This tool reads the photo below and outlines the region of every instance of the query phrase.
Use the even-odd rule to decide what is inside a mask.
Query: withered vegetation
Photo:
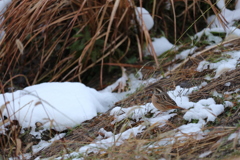
[[[214,3],[209,0],[203,2],[199,1],[170,1],[170,10],[165,9],[167,2],[163,0],[142,1],[134,0],[61,0],[57,1],[45,0],[25,0],[23,1],[13,1],[4,14],[4,20],[0,27],[4,30],[5,34],[0,43],[1,48],[0,55],[0,79],[1,93],[5,93],[5,88],[12,86],[22,87],[42,82],[65,81],[79,81],[86,82],[99,76],[99,83],[103,86],[103,72],[110,70],[112,66],[124,66],[130,68],[142,68],[143,64],[150,60],[143,59],[143,49],[145,44],[151,44],[150,35],[159,36],[162,30],[172,43],[179,44],[181,40],[187,40],[186,33],[194,33],[206,27],[206,13],[218,13]],[[127,140],[120,146],[114,146],[108,149],[101,149],[105,152],[83,156],[86,159],[137,159],[156,159],[160,158],[173,159],[194,159],[207,150],[213,152],[206,158],[223,159],[225,155],[239,154],[239,146],[234,139],[230,141],[226,140],[229,135],[239,129],[239,103],[237,99],[229,99],[228,94],[222,99],[214,98],[219,105],[226,99],[233,102],[234,106],[217,118],[216,122],[209,123],[203,130],[209,133],[201,139],[196,140],[193,135],[183,142],[179,136],[172,144],[149,147],[154,143],[170,137],[175,133],[174,129],[186,123],[181,113],[167,121],[165,126],[149,126],[140,134]],[[178,52],[167,53],[159,59],[155,56],[151,57],[152,62],[142,69],[145,79],[154,76],[164,75],[169,77],[159,81],[168,91],[178,85],[187,88],[201,84],[207,74],[214,75],[213,70],[196,71],[199,62],[205,59],[209,59],[219,54],[219,49],[223,52],[232,49],[239,50],[240,40],[236,40],[226,47],[218,46],[203,51],[197,56],[193,56],[184,61],[170,59]],[[32,160],[38,156],[45,157],[57,157],[76,150],[83,146],[92,142],[100,134],[99,129],[103,128],[116,134],[120,133],[125,130],[143,123],[143,121],[133,122],[126,128],[125,124],[132,120],[126,119],[114,125],[110,125],[114,118],[109,113],[109,111],[81,124],[77,127],[66,131],[67,135],[60,140],[55,142],[49,147],[33,155]],[[7,157],[22,155],[27,152],[31,152],[31,146],[38,143],[29,134],[21,135],[18,122],[10,119],[5,119],[1,113],[6,104],[0,107],[0,115],[5,121],[0,123],[0,125],[10,122],[7,127],[8,131],[6,135],[1,135],[0,140],[1,153]],[[190,95],[191,101],[197,101],[202,98],[214,97],[211,93],[214,89],[219,93],[230,91],[240,88],[239,78],[240,72],[239,65],[236,70],[226,73]],[[150,102],[153,84],[148,87],[140,90],[134,94],[115,104],[122,107],[129,107]],[[146,7],[154,18],[155,25],[150,33],[137,24],[135,14],[135,5]],[[168,67],[174,64],[180,65],[171,72],[165,73]],[[138,57],[134,64],[128,64],[128,60],[134,57]],[[50,130],[48,140],[58,132]],[[181,49],[188,48],[190,42],[184,42]],[[226,22],[218,16],[217,16],[224,27]],[[228,82],[232,82],[230,88],[223,85]]]

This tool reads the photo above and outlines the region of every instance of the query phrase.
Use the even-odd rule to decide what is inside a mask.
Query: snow
[[[207,151],[199,155],[199,158],[203,158],[211,154],[213,152],[211,151]]]
[[[160,135],[162,138],[162,139],[158,141],[147,147],[150,148],[158,148],[161,146],[171,145],[172,144],[176,142],[176,140],[181,140],[182,142],[189,139],[189,136],[198,140],[202,139],[204,134],[201,129],[205,124],[206,124],[204,120],[199,120],[199,122],[197,123],[189,123],[185,125],[183,125],[171,131],[169,131]]]
[[[207,119],[207,121],[214,121],[218,115],[220,115],[224,110],[224,105],[220,104],[216,104],[213,98],[209,98],[207,99],[202,99],[196,103],[194,103],[194,107],[187,111],[183,118],[186,120],[190,121],[194,119],[202,120]]]
[[[235,6],[235,10],[236,10],[240,9],[240,1],[238,0],[237,0]]]
[[[238,130],[233,133],[229,136],[227,140],[230,141],[232,140],[239,144],[240,142],[240,130],[238,127]]]
[[[104,135],[104,138],[106,138],[110,137],[114,135],[112,132],[109,132],[105,130],[102,128],[99,130],[99,134],[100,133]]]
[[[225,0],[221,0],[217,1],[217,3],[218,8],[221,10],[221,13],[219,13],[219,16],[222,17],[222,15],[227,22],[227,24],[226,24],[228,27],[233,26],[234,22],[240,19],[240,12],[239,3],[238,1],[235,7],[235,10],[230,10],[226,8],[225,4]],[[210,27],[215,27],[222,28],[222,26],[218,19],[215,15],[213,15],[209,17],[207,21],[208,21],[208,24],[210,24]]]
[[[125,72],[127,70],[124,68],[122,68],[122,77],[119,78],[116,82],[111,85],[107,86],[102,92],[111,92],[116,88],[119,86],[120,86],[120,90],[121,89],[125,88],[123,87],[126,86],[126,83],[128,79],[128,77]]]
[[[207,39],[204,41],[206,41],[210,44],[216,44],[221,42],[222,40],[222,38],[218,36],[214,36],[212,33],[216,32],[217,33],[225,33],[225,30],[222,28],[208,28],[204,29],[196,34],[193,38],[194,40],[195,38],[196,42],[200,41],[201,37],[205,35],[206,37],[207,35]]]
[[[197,89],[197,87],[193,87],[188,89],[182,88],[180,86],[176,86],[176,89],[173,91],[169,91],[168,93],[171,98],[176,102],[179,107],[183,108],[188,109],[192,107],[193,107],[194,103],[189,101],[188,95],[193,92],[193,91]]]
[[[222,94],[219,93],[214,89],[211,93],[213,97],[223,97]]]
[[[236,37],[240,37],[240,29],[239,29],[235,27],[229,27],[225,29],[221,27],[213,27],[211,28],[206,28],[199,32],[195,35],[193,37],[194,40],[196,40],[196,42],[200,41],[201,37],[205,35],[208,38],[204,41],[207,41],[210,45],[217,44],[223,41],[223,39],[222,38],[218,36],[213,34],[214,33],[226,33],[226,40],[228,36],[232,36],[235,35]]]
[[[98,92],[94,89],[87,87],[81,83],[74,83],[66,82],[62,83],[56,82],[51,83],[44,83],[28,87],[22,90],[17,91],[13,93],[7,93],[3,95],[0,95],[0,101],[2,106],[5,101],[10,103],[6,105],[8,109],[7,109],[2,113],[7,116],[12,116],[11,120],[12,119],[17,119],[21,126],[25,127],[32,126],[35,130],[35,122],[42,122],[44,128],[53,128],[57,130],[61,131],[67,128],[71,128],[84,121],[92,118],[97,115],[98,112],[104,112],[117,101],[121,99],[122,97],[113,93],[107,92]]]
[[[15,119],[19,121],[20,125],[24,128],[31,126],[32,128],[32,134],[36,135],[35,128],[36,128],[35,123],[40,121],[45,129],[53,128],[56,130],[61,131],[66,129],[71,128],[81,123],[94,117],[99,113],[105,112],[116,102],[124,98],[128,94],[133,93],[139,86],[144,85],[157,81],[157,79],[152,78],[145,81],[138,80],[133,74],[129,75],[123,74],[124,75],[115,82],[115,83],[100,91],[88,87],[81,83],[75,82],[67,82],[59,83],[61,82],[44,83],[32,86],[27,87],[22,90],[14,91],[16,92],[10,93],[0,94],[0,106],[5,104],[7,108],[3,111],[3,115],[10,117],[11,120]],[[129,86],[132,88],[129,91],[120,93],[112,93],[112,90],[117,87],[119,83],[124,84],[128,80],[130,81]]]
[[[240,130],[236,131],[236,132],[231,134],[228,138],[228,141],[232,140],[236,138],[236,139],[240,139]]]
[[[6,9],[9,5],[11,2],[11,0],[1,0],[0,3],[0,14],[3,14],[6,10]]]
[[[58,140],[62,138],[67,134],[63,133],[60,133],[62,134],[55,135],[53,138],[46,142],[47,141],[43,141],[41,140],[37,145],[33,145],[32,148],[32,154],[34,154],[45,148],[49,147],[53,142]],[[29,153],[25,153],[27,154],[20,155],[20,159],[29,159],[31,158],[31,154]],[[14,160],[17,158],[9,158],[9,160]],[[37,158],[35,159],[39,159],[41,158]]]
[[[142,85],[155,82],[158,79],[151,78],[145,81],[138,80],[133,74],[129,75],[123,74],[123,76],[117,80],[114,84],[100,91],[88,87],[81,83],[75,82],[67,82],[59,83],[61,82],[44,83],[32,86],[27,87],[22,90],[14,91],[16,92],[10,93],[0,94],[0,106],[5,105],[6,107],[3,111],[3,115],[10,118],[12,120],[16,119],[23,128],[32,127],[31,134],[39,137],[39,132],[35,132],[36,127],[34,123],[38,122],[42,123],[44,129],[48,129],[52,128],[59,131],[74,127],[79,124],[86,120],[92,119],[94,117],[99,113],[105,112],[116,102],[124,98],[128,94],[134,93],[136,89]],[[129,79],[129,85],[131,89],[129,91],[120,93],[111,93],[112,89],[117,87],[119,83],[123,84]],[[2,128],[1,132],[4,132],[4,126],[0,126]]]
[[[126,108],[116,107],[111,110],[110,115],[113,115],[115,119],[114,120],[111,124],[113,125],[114,124],[127,118],[138,121],[143,120],[149,125],[158,124],[156,123],[164,125],[167,120],[176,115],[176,114],[161,113],[161,111],[159,111],[154,107],[152,103],[148,103],[144,105],[134,106]],[[145,118],[148,113],[153,113],[153,117],[151,118]],[[155,116],[157,115],[162,115],[160,116]]]
[[[56,82],[52,83],[44,83],[28,87],[22,90],[11,93],[7,93],[1,96],[2,100],[6,100],[11,102],[7,106],[11,108],[12,114],[15,113],[14,118],[19,120],[22,126],[35,126],[35,122],[47,123],[43,125],[46,128],[52,127],[50,121],[48,124],[48,119],[54,120],[55,128],[61,130],[69,127],[73,127],[85,120],[94,117],[99,112],[105,112],[116,101],[124,97],[124,93],[113,93],[108,89],[100,91],[90,88],[80,83],[69,83],[71,82],[59,83]],[[161,112],[154,107],[152,103],[147,103],[144,105],[139,105],[126,108],[118,107],[113,108],[109,114],[114,116],[114,120],[110,123],[113,125],[116,123],[126,119],[131,119],[127,124],[128,126],[139,121],[144,121],[139,126],[133,127],[115,135],[114,133],[107,131],[102,128],[99,131],[99,136],[91,143],[80,148],[78,153],[85,154],[93,152],[97,153],[114,145],[119,145],[123,144],[125,140],[131,137],[134,138],[137,134],[142,133],[147,126],[164,126],[169,119],[177,115],[176,113],[171,113],[173,110],[166,112]],[[195,103],[189,101],[188,95],[199,88],[198,86],[187,89],[178,86],[173,90],[168,92],[169,96],[182,108],[189,109],[183,116],[184,119],[190,121],[194,119],[199,119],[198,123],[189,123],[181,126],[175,129],[176,135],[171,138],[165,138],[151,146],[154,147],[173,143],[176,137],[181,137],[182,140],[186,139],[188,135],[193,135],[197,139],[201,139],[204,134],[201,130],[208,121],[214,121],[216,117],[224,111],[224,105],[218,104],[211,98],[201,100]],[[136,82],[139,84],[144,84],[156,80],[143,81],[139,80],[132,75],[130,75],[131,87],[136,87]],[[42,141],[36,146],[34,146],[34,153],[50,144],[46,142]],[[232,106],[231,102],[225,101],[225,107]],[[147,113],[151,113],[153,117],[147,118]],[[40,100],[40,104],[36,105]],[[65,156],[71,156],[71,154]]]
[[[206,123],[204,120],[199,120],[199,122],[197,123],[189,123],[185,125],[183,125],[179,127],[176,129],[174,130],[179,130],[175,135],[175,137],[179,137],[183,140],[189,137],[186,136],[190,135],[194,135],[197,140],[203,139],[203,137],[204,133],[202,132],[201,128],[203,128]]]
[[[188,49],[183,51],[177,55],[176,56],[175,58],[178,59],[182,60],[187,58],[189,54],[193,54],[194,52],[197,48],[198,47],[194,47],[190,49]]]
[[[96,91],[95,89],[88,87],[81,83],[66,82],[62,83],[58,82],[44,83],[32,86],[10,93],[0,94],[0,106],[7,106],[1,114],[8,117],[12,120],[17,119],[23,128],[32,127],[31,134],[39,136],[39,132],[35,131],[35,123],[38,122],[42,123],[44,129],[54,128],[59,131],[74,127],[82,123],[83,121],[91,119],[99,113],[103,113],[110,109],[114,103],[125,98],[128,94],[132,93],[139,87],[158,81],[161,77],[157,79],[151,78],[147,80],[141,80],[143,76],[140,70],[137,72],[138,78],[132,74],[128,76],[123,68],[123,75],[115,83],[100,91]],[[82,147],[76,152],[64,155],[65,158],[76,157],[73,159],[84,159],[77,157],[81,154],[104,152],[102,149],[107,149],[114,145],[118,146],[124,143],[124,141],[130,138],[134,138],[150,126],[156,126],[160,127],[164,126],[169,119],[177,115],[177,113],[172,113],[174,110],[163,112],[156,109],[151,102],[141,105],[137,105],[126,108],[118,106],[111,109],[110,113],[114,118],[110,125],[129,119],[125,126],[129,129],[121,130],[121,133],[116,134],[103,128],[100,129],[98,137],[91,143]],[[208,83],[203,81],[201,85],[186,89],[176,85],[174,90],[168,91],[168,95],[176,102],[178,106],[186,109],[183,117],[188,123],[180,126],[169,133],[168,137],[160,140],[148,146],[150,148],[174,143],[177,138],[184,141],[191,135],[197,140],[202,139],[207,132],[202,131],[203,127],[210,121],[215,121],[218,116],[223,113],[225,108],[235,106],[232,102],[226,101],[222,104],[217,104],[213,98],[201,99],[197,102],[191,102],[188,96],[194,91],[199,89]],[[233,22],[240,19],[240,1],[236,2],[235,10],[230,10],[226,8],[224,0],[219,0],[217,5],[223,15],[228,22],[228,28],[222,28],[218,20],[214,15],[209,17],[208,21],[211,27],[203,30],[195,35],[194,39],[199,41],[203,35],[206,35],[210,46],[222,42],[223,38],[214,35],[213,32],[222,33],[226,33],[225,40],[232,35],[240,37],[240,29],[233,26]],[[205,60],[200,62],[196,70],[201,72],[207,69],[214,69],[216,73],[214,77],[206,76],[205,79],[209,81],[235,69],[239,65],[240,51],[223,52],[221,57],[227,57],[214,63]],[[153,48],[158,56],[169,50],[177,47],[169,42],[164,36],[160,38],[153,38]],[[153,27],[154,23],[152,17],[146,9],[137,7],[136,12],[137,18],[141,26],[145,26],[149,30]],[[59,134],[48,142],[42,141],[37,145],[33,145],[33,154],[48,146],[53,142],[62,138],[65,134]],[[183,51],[174,58],[183,60],[194,53],[197,48],[192,44],[191,48]],[[112,90],[119,86],[121,91],[125,87],[127,80],[130,90],[122,93],[112,93]],[[227,92],[220,94],[215,90],[212,91],[213,96],[221,97],[233,93],[238,93],[239,88],[232,92]],[[0,3],[0,10],[4,11],[6,7],[10,4],[11,0],[2,0]],[[229,136],[228,141],[239,137],[239,130]],[[145,50],[145,55],[152,55],[152,50],[149,44]],[[200,155],[199,159],[211,154],[211,150]],[[142,122],[137,126],[132,127],[133,123]],[[231,82],[227,82],[224,86],[231,86]],[[0,132],[4,133],[4,129],[2,125]],[[24,157],[32,157],[29,153]],[[147,116],[150,112],[151,117]],[[198,122],[193,123],[194,119]],[[0,37],[4,35],[2,32]]]
[[[218,62],[214,63],[209,62],[205,60],[201,61],[198,66],[197,69],[197,71],[201,72],[206,69],[216,69],[216,73],[214,77],[215,78],[217,78],[223,74],[229,71],[236,69],[237,66],[239,62],[238,61],[240,57],[240,51],[232,51],[228,52],[222,53],[223,56],[226,55],[230,56],[231,58],[226,59],[226,58]]]
[[[134,127],[127,130],[123,132],[113,136],[106,139],[101,139],[103,140],[96,141],[88,145],[86,145],[82,147],[79,149],[79,153],[85,154],[93,152],[96,153],[100,152],[99,151],[99,149],[103,148],[107,149],[107,148],[112,146],[113,145],[119,146],[120,145],[127,139],[131,136],[135,137],[138,133],[141,133],[144,128],[145,130],[145,127],[143,127],[140,125],[141,126]]]
[[[46,143],[46,141],[42,141],[42,140],[36,145],[34,145],[32,149],[33,153],[37,153],[38,152],[44,148],[45,148],[51,145],[51,143],[64,137],[65,135],[65,133],[60,133],[62,134],[56,135]]]
[[[165,37],[160,37],[162,38],[153,38],[153,40],[152,44],[153,48],[156,53],[157,56],[159,56],[163,54],[165,52],[169,50],[174,48],[174,45],[169,42]],[[149,55],[153,55],[153,53],[151,45],[148,45],[145,50],[145,56]]]
[[[147,30],[149,30],[153,27],[154,23],[153,19],[149,13],[145,8],[137,7],[136,6],[135,13],[136,11],[136,16],[140,26],[141,26],[145,25]],[[143,28],[144,30],[144,27]]]
[[[2,15],[6,10],[6,9],[10,4],[12,1],[10,0],[1,0],[0,3],[0,15]],[[2,30],[1,29],[0,27],[0,41],[2,38],[5,34],[6,33]],[[5,19],[1,16],[0,17],[0,22],[1,24],[4,20]]]
[[[224,101],[224,106],[227,107],[233,107],[234,105],[232,102],[228,101]]]

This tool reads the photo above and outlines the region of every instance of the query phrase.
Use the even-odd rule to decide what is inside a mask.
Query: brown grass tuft
[[[27,0],[23,1],[13,1],[12,3],[4,14],[5,19],[0,27],[3,27],[6,33],[1,42],[1,66],[0,71],[4,72],[2,80],[5,81],[18,74],[23,74],[27,76],[30,84],[35,84],[44,81],[81,81],[82,74],[101,62],[108,62],[112,59],[117,63],[118,57],[123,56],[122,51],[127,51],[132,44],[131,41],[136,38],[139,39],[137,32],[136,23],[134,16],[135,15],[133,2],[126,0],[107,1],[98,0],[82,1],[74,0],[68,1],[64,0],[56,1],[50,1],[46,0],[42,1],[34,0],[32,1]],[[18,85],[22,83],[26,85],[25,81],[16,77],[15,82]],[[120,49],[121,52],[115,52]]]

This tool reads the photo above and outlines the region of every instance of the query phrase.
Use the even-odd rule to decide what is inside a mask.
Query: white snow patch
[[[159,56],[163,54],[165,52],[169,50],[174,48],[174,45],[169,42],[165,37],[160,37],[162,38],[154,38],[152,44],[153,48],[156,53],[157,56]],[[153,55],[153,53],[151,45],[148,45],[145,50],[144,53],[145,51],[145,56],[149,55]]]
[[[199,86],[199,88],[201,88],[207,85],[208,83],[204,81],[205,82],[202,82]]]
[[[192,93],[193,91],[197,89],[197,87],[187,88],[189,89],[181,88],[180,86],[176,86],[175,90],[173,91],[168,91],[169,96],[176,102],[178,106],[183,108],[188,109],[194,106],[194,103],[189,101],[188,95]]]
[[[189,54],[193,54],[197,48],[198,47],[194,47],[190,49],[188,49],[183,51],[177,55],[176,56],[175,58],[178,59],[182,60],[187,58]]]
[[[191,121],[193,119],[197,119],[202,120],[207,119],[207,121],[214,121],[218,115],[220,115],[224,110],[224,106],[221,104],[216,104],[213,98],[209,98],[207,99],[203,99],[194,104],[194,108],[192,108],[188,111],[185,114],[183,118],[186,120]]]
[[[114,135],[112,132],[108,131],[107,131],[103,128],[102,127],[99,131],[100,134],[101,132],[104,136],[104,138],[106,138],[110,137]]]
[[[224,101],[224,105],[225,109],[227,107],[233,107],[234,105],[232,102],[228,101]]]
[[[140,26],[142,26],[142,28],[144,28],[143,25],[145,25],[147,29],[148,30],[149,30],[153,27],[154,23],[153,19],[151,15],[149,13],[145,8],[137,7],[135,10],[137,18],[138,21]]]
[[[154,107],[152,103],[148,103],[144,105],[142,105],[129,107],[127,108],[117,107],[113,108],[110,112],[110,115],[113,115],[115,119],[114,120],[111,124],[115,124],[115,123],[123,120],[127,118],[130,118],[136,121],[144,120],[147,124],[154,125],[152,124],[164,125],[167,120],[176,115],[177,114],[168,114],[167,112],[163,112],[159,111]],[[153,113],[153,116],[150,118],[146,118],[146,115],[149,113]]]
[[[41,140],[37,145],[33,145],[32,148],[32,153],[26,153],[22,155],[18,155],[20,156],[17,158],[23,159],[31,159],[31,156],[36,153],[45,148],[49,147],[53,142],[58,140],[62,138],[66,135],[65,133],[61,133],[61,134],[56,135],[51,139],[49,141],[45,141]],[[16,158],[16,157],[12,158],[9,158],[9,160],[15,160]],[[41,159],[39,158],[41,157],[37,157],[37,158],[34,159],[36,160]]]
[[[61,131],[67,128],[71,128],[84,121],[92,118],[97,115],[97,113],[106,111],[116,102],[124,98],[128,94],[134,93],[136,89],[142,85],[153,83],[157,81],[157,79],[151,78],[147,80],[143,81],[139,80],[132,74],[130,74],[129,77],[123,75],[123,77],[119,78],[116,82],[105,89],[100,91],[90,88],[81,83],[72,83],[68,82],[60,83],[61,82],[44,83],[24,88],[23,90],[19,90],[11,93],[0,94],[0,107],[6,103],[6,108],[3,112],[3,115],[8,117],[12,120],[15,119],[19,121],[20,125],[24,128],[31,126],[32,130],[31,134],[35,135],[40,134],[35,132],[35,123],[38,122],[42,123],[45,129],[53,128],[59,131]],[[117,87],[119,83],[123,83],[127,81],[129,79],[129,84],[130,90],[126,92],[118,93],[111,93],[112,89]],[[4,126],[1,125],[2,131],[0,132],[4,132]]]
[[[108,92],[99,92],[94,89],[87,87],[81,83],[72,83],[68,82],[62,83],[55,82],[51,83],[44,83],[28,87],[22,90],[11,93],[0,94],[0,101],[2,106],[4,102],[10,102],[6,105],[7,109],[4,110],[3,115],[18,120],[20,124],[23,128],[31,126],[35,129],[35,122],[42,122],[44,128],[53,128],[60,131],[65,129],[69,127],[73,127],[78,124],[84,121],[92,118],[97,115],[98,112],[105,112],[109,107],[122,98],[116,94]]]
[[[220,12],[219,15],[220,17],[224,17],[224,20],[227,21],[227,24],[226,24],[228,27],[233,26],[234,22],[240,19],[240,13],[239,2],[237,1],[235,8],[235,10],[230,10],[226,8],[225,1],[223,0],[219,0],[218,2],[217,0],[217,5],[220,10],[221,10],[221,14]],[[222,28],[223,26],[222,27],[221,23],[215,15],[211,15],[207,20],[208,24],[210,24],[210,27],[217,27]]]
[[[9,6],[12,1],[13,0],[1,0],[0,3],[0,14],[3,14],[6,10],[8,6]]]
[[[32,149],[33,153],[37,153],[38,152],[44,148],[46,148],[52,144],[52,142],[53,142],[60,139],[65,136],[65,133],[60,133],[62,134],[55,135],[55,137],[51,139],[47,142],[48,141],[42,141],[42,140],[36,145],[32,146]]]
[[[86,154],[93,152],[93,153],[97,153],[101,150],[99,149],[106,149],[114,145],[118,146],[122,144],[124,141],[125,140],[130,138],[131,137],[135,138],[137,134],[142,132],[143,129],[145,129],[145,127],[140,125],[141,126],[131,128],[127,130],[122,133],[120,133],[116,135],[109,137],[109,138],[98,141],[96,141],[88,145],[86,145],[82,147],[79,149],[79,153]]]
[[[212,94],[212,96],[217,97],[223,97],[222,94],[218,93],[215,89],[211,92]]]
[[[228,141],[235,139],[235,138],[240,139],[240,129],[239,131],[235,131],[237,132],[231,134],[228,138]]]
[[[201,128],[203,128],[206,123],[204,120],[199,120],[199,122],[197,123],[191,123],[184,125],[181,126],[176,129],[177,130],[179,130],[178,134],[177,132],[175,136],[181,137],[181,139],[185,139],[189,137],[185,135],[194,135],[197,140],[203,139],[203,137],[204,133],[202,132]]]
[[[196,34],[196,35],[192,38],[196,40],[196,42],[200,41],[201,37],[205,35],[208,38],[204,41],[207,41],[209,44],[214,45],[212,44],[217,44],[221,42],[222,42],[223,39],[221,37],[213,35],[212,33],[214,32],[221,33],[225,33],[225,30],[222,28],[208,28],[204,29]]]
[[[199,158],[204,158],[212,153],[212,151],[207,151],[199,155]]]
[[[229,60],[228,63],[224,63],[220,64],[219,65],[216,70],[216,73],[214,78],[217,78],[221,75],[227,72],[235,69],[236,68],[237,60],[235,59],[231,59],[233,60]]]
[[[0,3],[0,16],[1,14],[0,19],[0,24],[4,21],[4,17],[2,17],[2,16],[6,10],[8,6],[9,6],[12,1],[13,0],[1,0]],[[4,29],[3,31],[1,27],[0,29],[0,41],[2,39],[5,34],[5,33]]]
[[[231,56],[231,58],[221,60],[221,61],[215,63],[211,63],[205,60],[201,61],[198,66],[196,70],[200,72],[201,72],[206,69],[216,69],[216,73],[214,78],[217,78],[223,74],[224,74],[229,71],[235,70],[238,64],[238,61],[240,57],[240,51],[232,51],[230,52],[225,52],[224,54],[228,56]]]
[[[228,82],[223,85],[225,86],[230,86],[231,84],[231,82]]]

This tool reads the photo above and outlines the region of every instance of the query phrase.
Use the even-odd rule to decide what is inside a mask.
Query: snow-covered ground
[[[10,93],[0,94],[0,106],[4,106],[2,114],[12,120],[17,119],[23,128],[32,127],[31,134],[38,136],[44,130],[36,132],[35,130],[37,121],[41,123],[44,129],[48,129],[52,128],[59,131],[76,126],[86,120],[92,119],[99,113],[106,112],[116,102],[123,99],[129,94],[135,92],[137,88],[143,85],[145,86],[159,80],[152,78],[145,80],[138,79],[139,76],[122,74],[124,75],[115,83],[100,92],[81,83],[60,82],[44,83],[32,86]],[[112,125],[126,118],[131,118],[137,122],[141,120],[145,122],[135,127],[128,129],[121,133],[116,135],[103,129],[99,130],[100,135],[91,143],[80,148],[78,152],[74,152],[70,154],[66,154],[65,158],[70,156],[74,157],[80,154],[86,154],[92,152],[99,152],[101,148],[107,148],[113,145],[120,145],[128,138],[143,132],[147,125],[157,125],[160,127],[164,125],[166,121],[172,117],[176,116],[176,113],[170,113],[173,111],[163,112],[156,109],[151,102],[144,105],[134,106],[128,108],[114,107],[109,113],[115,117]],[[183,140],[186,135],[195,135],[195,139],[201,139],[204,135],[202,129],[208,121],[213,121],[222,113],[226,107],[233,107],[232,102],[226,101],[222,104],[216,104],[213,98],[202,99],[197,102],[193,102],[189,101],[188,95],[207,84],[204,83],[199,86],[195,86],[189,89],[182,88],[178,86],[173,90],[168,92],[169,96],[181,107],[187,110],[183,118],[190,122],[177,128],[175,136],[181,136]],[[218,2],[218,7],[221,6],[222,13],[229,22],[229,28],[224,30],[216,18],[212,22],[212,29],[206,29],[196,34],[193,39],[197,39],[204,34],[208,37],[209,42],[216,44],[224,40],[218,36],[214,36],[211,32],[224,32],[228,35],[233,34],[239,37],[240,33],[239,29],[231,26],[235,20],[240,19],[240,14],[234,14],[239,12],[240,5],[240,1],[237,1],[236,10],[232,11],[225,9],[222,0]],[[223,73],[235,69],[238,64],[240,56],[240,50],[223,53],[228,58],[216,63],[202,61],[197,68],[198,71],[202,71],[207,68],[215,69],[216,73],[215,77],[209,77],[213,79],[218,77]],[[170,49],[176,47],[169,42],[166,38],[162,37],[158,39],[154,38],[153,47],[158,56]],[[62,138],[64,134],[56,135],[50,142],[42,141],[37,145],[33,146],[33,154],[49,145],[55,140]],[[194,54],[195,46],[190,49],[183,51],[174,58],[176,59],[186,59],[187,56]],[[118,86],[124,86],[128,80],[130,91],[119,93],[112,93],[112,90]],[[166,138],[151,145],[153,147],[172,142]],[[5,133],[4,125],[0,125],[0,132]],[[147,118],[146,114],[150,112],[154,114],[151,118]],[[147,16],[147,22],[152,22],[151,16]],[[190,123],[194,119],[198,119],[198,123]],[[24,154],[25,158],[31,158],[30,154]],[[146,10],[142,10],[143,14],[149,14]],[[151,50],[146,50],[147,54],[151,54]],[[146,28],[151,28],[151,23]],[[237,137],[233,133],[232,138]],[[206,155],[200,155],[203,157]]]

